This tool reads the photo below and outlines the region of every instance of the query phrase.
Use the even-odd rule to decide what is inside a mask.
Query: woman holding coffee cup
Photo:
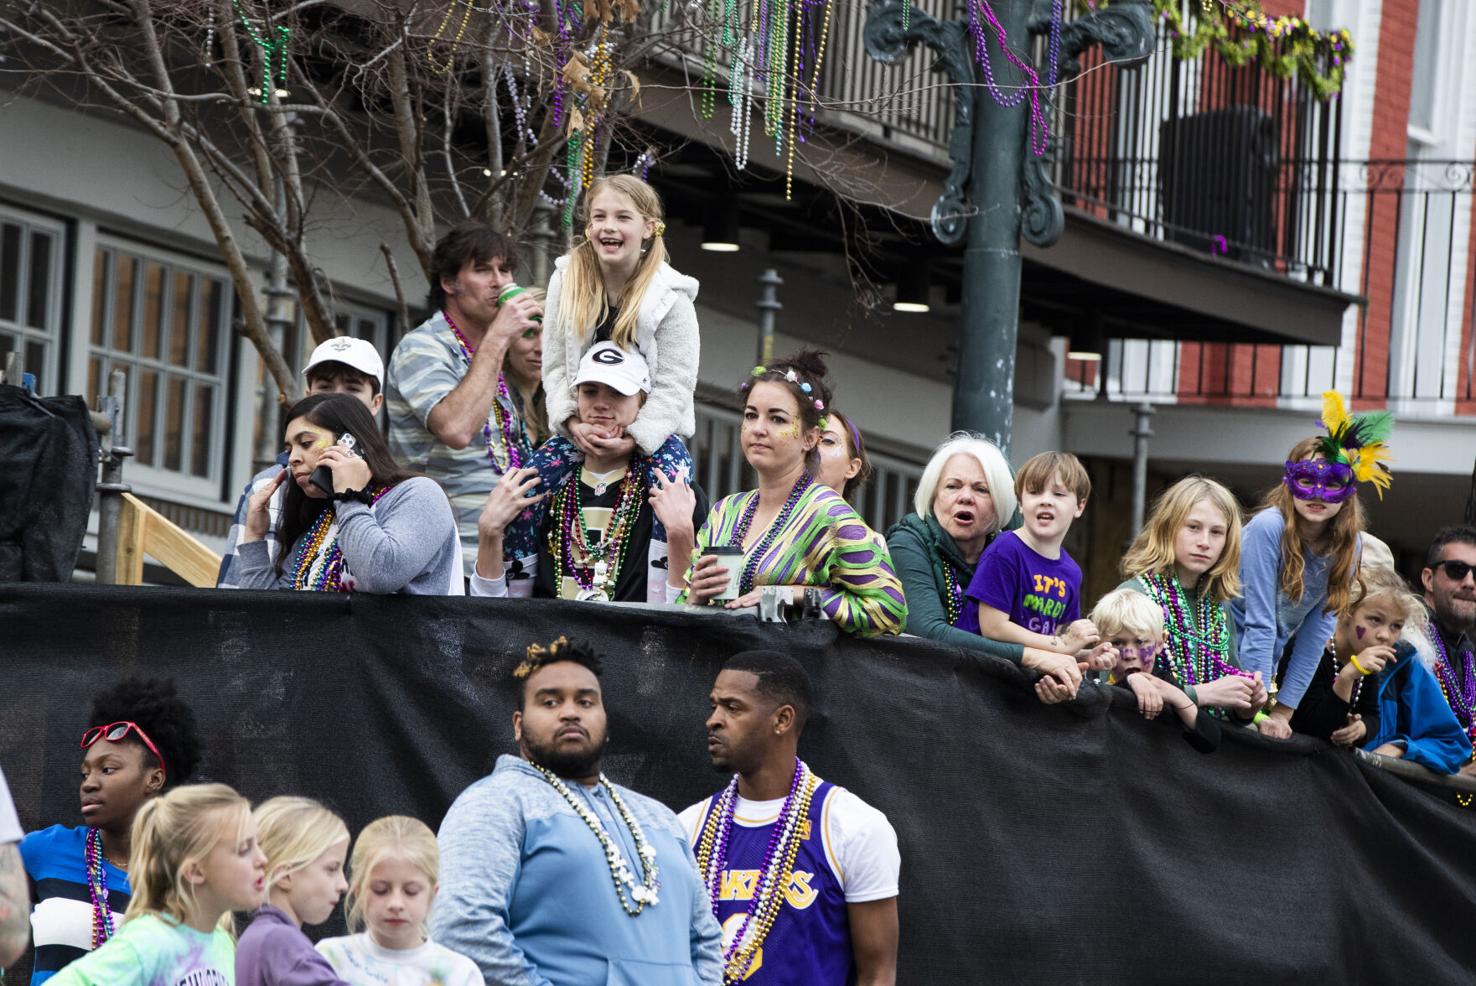
[[[758,475],[758,488],[723,498],[714,505],[698,534],[683,600],[694,605],[725,604],[729,610],[757,605],[763,587],[778,587],[783,603],[805,605],[807,590],[815,590],[811,600],[844,630],[861,635],[898,634],[908,612],[902,589],[882,540],[837,493],[813,480],[824,419],[831,397],[821,353],[806,349],[789,358],[756,368],[740,388],[746,397],[740,438],[745,458]]]

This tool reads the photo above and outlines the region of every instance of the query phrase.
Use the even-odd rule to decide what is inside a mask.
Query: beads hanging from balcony
[[[735,139],[734,163],[738,170],[747,169],[752,117],[757,93],[763,93],[763,132],[774,140],[775,154],[786,162],[786,199],[792,197],[793,173],[796,145],[803,142],[802,122],[813,123],[816,97],[827,47],[834,0],[750,0],[745,30],[738,0],[706,0],[705,20],[715,30],[703,40],[703,68],[698,109],[702,119],[712,119],[716,107],[718,50],[728,49],[727,99],[732,112],[730,127]],[[807,96],[810,106],[807,114],[800,113]]]
[[[1295,16],[1270,17],[1255,0],[1213,0],[1191,15],[1185,15],[1178,0],[1153,0],[1155,12],[1171,36],[1173,56],[1181,60],[1197,60],[1210,47],[1230,65],[1242,66],[1254,61],[1280,79],[1296,78],[1322,100],[1336,97],[1342,89],[1346,65],[1354,55],[1353,39],[1347,29],[1319,32],[1303,19]],[[1107,6],[1111,0],[1076,0],[1079,8]]]
[[[969,29],[975,45],[975,58],[984,76],[987,90],[998,104],[1004,107],[1013,107],[1028,98],[1030,102],[1031,151],[1038,157],[1045,154],[1049,133],[1042,101],[1042,90],[1056,85],[1064,8],[1062,0],[1053,0],[1049,45],[1048,78],[1043,86],[1036,69],[1010,49],[1006,32],[996,16],[989,0],[971,0],[969,7]],[[986,21],[1006,59],[1017,68],[1026,83],[1010,91],[1004,91],[996,82],[990,58],[985,23]]]

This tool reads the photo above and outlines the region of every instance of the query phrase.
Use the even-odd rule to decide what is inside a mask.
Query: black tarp
[[[98,442],[85,402],[79,397],[37,398],[15,385],[0,384],[0,582],[65,582],[71,579],[86,528],[97,476]]]
[[[280,793],[315,795],[339,809],[355,829],[382,813],[411,812],[435,825],[453,797],[511,747],[512,669],[528,643],[564,634],[592,639],[606,656],[605,691],[613,738],[607,773],[680,809],[720,786],[706,759],[703,728],[711,679],[727,654],[756,644],[786,649],[810,668],[820,697],[800,750],[817,771],[885,811],[898,833],[903,856],[901,984],[953,984],[1470,983],[1476,966],[1476,814],[1311,739],[1282,744],[1236,734],[1210,757],[1193,752],[1170,723],[1141,721],[1122,696],[1073,708],[1039,706],[1014,667],[913,640],[861,641],[840,637],[828,623],[765,627],[750,619],[557,602],[0,585],[0,756],[25,824],[76,823],[78,744],[91,694],[125,671],[173,675],[195,707],[205,733],[204,776],[234,784],[254,799]]]

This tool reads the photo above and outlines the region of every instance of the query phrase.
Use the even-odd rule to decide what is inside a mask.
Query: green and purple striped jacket
[[[884,542],[839,494],[815,482],[803,494],[782,529],[758,563],[753,582],[755,587],[770,585],[808,585],[822,588],[822,609],[842,630],[862,636],[900,633],[907,617],[906,599]],[[731,544],[735,527],[756,491],[748,491],[724,497],[713,506],[697,536],[692,565],[712,546]],[[757,547],[762,538],[755,538],[749,551]]]

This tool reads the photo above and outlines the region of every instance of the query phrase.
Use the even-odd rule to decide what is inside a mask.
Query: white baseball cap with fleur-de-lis
[[[314,349],[303,371],[304,380],[314,367],[327,362],[341,363],[376,379],[382,391],[384,384],[384,367],[382,359],[374,345],[366,340],[345,336],[338,336],[323,342]]]

